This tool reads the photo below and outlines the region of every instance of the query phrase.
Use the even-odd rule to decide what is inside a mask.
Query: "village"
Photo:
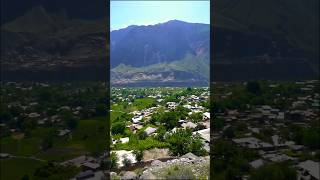
[[[100,161],[97,157],[101,156],[106,151],[107,143],[105,132],[107,131],[106,107],[105,103],[106,91],[104,83],[54,83],[8,82],[2,84],[1,93],[0,130],[0,144],[1,149],[0,153],[1,173],[1,179],[25,179],[29,178],[34,179],[48,179],[52,178],[61,179],[70,179],[87,168],[93,168],[92,164],[96,162],[100,168]],[[24,168],[16,168],[17,163]],[[88,157],[95,156],[94,161]]]
[[[214,102],[213,132],[212,136],[213,145],[212,154],[214,163],[213,167],[216,179],[226,176],[224,175],[230,173],[239,179],[258,179],[264,176],[271,177],[271,173],[279,173],[279,168],[291,173],[285,175],[298,179],[319,179],[320,160],[319,139],[320,126],[319,119],[319,80],[311,80],[309,81],[303,81],[287,83],[279,82],[270,82],[218,83],[213,85],[215,93],[212,99]],[[238,152],[233,155],[226,157],[228,150]],[[222,170],[218,166],[227,166],[230,168]],[[237,159],[237,163],[230,163],[231,159]]]
[[[145,90],[137,88],[129,89],[112,89],[110,117],[112,122],[111,129],[112,138],[111,147],[111,162],[108,162],[108,142],[106,138],[107,126],[105,108],[105,84],[77,84],[68,83],[62,84],[32,83],[21,83],[9,82],[4,84],[1,93],[3,94],[1,112],[1,146],[0,159],[1,165],[2,177],[13,179],[29,178],[40,179],[44,178],[75,179],[106,179],[109,173],[108,169],[111,163],[112,177],[126,179],[134,176],[138,177],[143,174],[142,170],[153,165],[159,168],[167,168],[166,163],[170,163],[172,168],[180,163],[186,165],[195,163],[199,165],[198,169],[205,169],[197,177],[207,177],[209,169],[209,134],[210,130],[209,95],[209,88],[146,88]],[[165,176],[168,174],[157,174],[158,170],[151,172],[149,168],[145,175],[145,180],[154,175]],[[180,146],[192,144],[184,149],[172,149],[180,144],[180,133],[184,139]],[[26,167],[13,172],[11,166],[18,163]],[[185,167],[191,176],[193,168]],[[135,166],[140,167],[133,171]],[[169,128],[170,132],[166,133]],[[169,123],[165,123],[168,119]]]
[[[36,179],[46,178],[75,179],[106,179],[110,175],[112,179],[173,179],[177,178],[196,179],[208,179],[211,165],[214,179],[224,179],[228,177],[234,177],[238,179],[256,179],[276,173],[282,173],[289,177],[301,179],[319,179],[319,164],[320,158],[319,141],[319,80],[292,82],[273,82],[267,81],[235,83],[214,83],[211,90],[206,87],[113,88],[111,92],[110,127],[111,143],[106,140],[107,125],[103,107],[105,93],[103,84],[86,86],[80,85],[25,84],[7,83],[1,92],[6,94],[2,100],[8,103],[1,108],[1,150],[0,157],[1,167],[10,169],[10,165],[18,163],[24,165],[24,169],[16,171],[9,176],[19,179],[29,177]],[[109,143],[112,151],[106,152]],[[56,104],[58,99],[65,103]],[[210,112],[210,100],[213,107]],[[56,98],[51,103],[49,98]],[[211,156],[213,164],[209,164]]]
[[[209,88],[175,88],[170,87],[166,88],[136,88],[132,89],[128,88],[114,88],[113,91],[111,111],[111,117],[112,123],[111,127],[112,139],[111,161],[113,166],[111,170],[111,178],[116,179],[146,179],[169,178],[167,172],[178,165],[187,172],[189,172],[190,178],[202,178],[207,179],[209,174],[209,161],[210,123],[209,100],[210,95]],[[203,173],[194,175],[195,167],[189,165],[194,161],[205,162],[204,166],[199,167]],[[193,144],[196,146],[187,148],[189,143]],[[176,149],[185,145],[185,149]],[[121,120],[126,115],[125,122]],[[122,129],[117,127],[122,125]],[[183,165],[179,164],[183,160]]]

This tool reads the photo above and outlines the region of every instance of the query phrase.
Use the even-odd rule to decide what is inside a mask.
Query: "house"
[[[58,130],[59,132],[58,131],[58,136],[63,137],[61,136],[69,135],[67,134],[71,133],[71,131],[67,129],[63,129],[65,130]]]
[[[188,122],[185,120],[179,120],[178,123],[181,124]]]
[[[243,147],[245,147],[253,149],[273,149],[274,146],[266,142],[264,142],[254,137],[248,137],[246,138],[232,139],[233,142]]]
[[[210,152],[210,144],[209,146],[210,140],[210,128],[206,128],[208,129],[204,129],[193,132],[193,135],[199,134],[202,139],[202,142],[204,146],[203,148],[208,152]]]
[[[36,122],[40,125],[46,124],[44,123],[49,119],[47,118],[43,118],[45,119],[40,119]]]
[[[293,160],[293,161],[297,159],[292,157],[291,157],[284,154],[274,153],[270,153],[272,154],[266,154],[262,156],[264,157],[262,158],[267,159],[273,162],[280,162],[284,161]]]
[[[177,131],[177,128],[175,127],[169,132],[174,133]]]
[[[275,146],[280,146],[280,142],[278,141],[280,141],[280,137],[278,135],[275,135],[271,136],[273,143]]]
[[[265,161],[261,159],[257,159],[257,160],[252,161],[249,163],[251,167],[254,167],[252,168],[256,169],[264,165],[265,163]]]
[[[297,165],[298,171],[298,176],[300,176],[301,177],[297,179],[302,179],[319,180],[320,178],[320,163],[311,160],[307,160],[303,162],[302,162]]]
[[[140,123],[141,119],[142,121],[143,116],[135,116],[132,118],[132,122],[136,124]]]
[[[255,128],[249,127],[247,128],[252,131],[254,133],[260,133],[260,129],[259,128]]]
[[[203,125],[206,129],[209,128],[210,128],[210,121],[206,121],[204,122],[200,122],[199,125]]]
[[[94,170],[95,171],[100,168],[100,164],[98,163],[88,162],[86,162],[82,164],[82,167],[85,169],[90,170]]]
[[[198,126],[194,123],[190,122],[187,122],[180,125],[184,128],[188,128],[193,129],[197,127]]]
[[[86,170],[88,171],[81,172],[78,174],[73,178],[70,180],[106,180],[107,178],[105,174],[101,171],[98,171],[94,172],[91,170]]]
[[[288,145],[289,148],[293,151],[300,151],[306,148],[304,147],[306,146],[301,145],[297,145],[293,144],[292,145]]]
[[[10,154],[4,153],[0,153],[0,159],[3,159],[10,158]]]
[[[292,111],[288,113],[285,114],[285,119],[286,119],[299,122],[299,121],[303,121],[304,119],[304,112],[299,110],[296,110]]]
[[[276,118],[276,119],[280,120],[284,120],[285,116],[284,112],[279,112]]]
[[[147,127],[144,132],[149,136],[150,135],[156,132],[157,129],[156,128],[148,127]]]
[[[124,137],[126,138],[120,138],[120,142],[123,143],[128,143],[129,141],[129,137]]]
[[[210,141],[210,128],[206,128],[208,129],[204,129],[197,131],[193,132],[193,135],[198,134],[200,135],[202,139],[203,139],[207,142],[209,143]]]
[[[205,112],[204,114],[203,112],[203,121],[209,121],[210,119],[210,113],[209,112]]]
[[[68,106],[63,106],[57,109],[59,111],[67,110],[71,110],[72,109]]]
[[[76,175],[74,179],[77,180],[84,180],[94,177],[94,172],[90,170],[86,170],[88,171],[81,172],[77,175]]]
[[[64,165],[69,165],[69,164],[79,167],[83,166],[81,165],[87,162],[94,162],[95,160],[94,158],[89,156],[83,155],[81,156],[80,156],[76,158],[62,162],[62,163],[59,164]]]
[[[31,113],[27,116],[30,118],[35,118],[40,117],[40,114],[39,114],[35,112]]]
[[[175,109],[177,105],[177,103],[175,102],[168,102],[166,103],[168,108],[171,109]]]

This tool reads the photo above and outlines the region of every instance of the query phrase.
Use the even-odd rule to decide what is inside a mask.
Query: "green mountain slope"
[[[135,76],[139,74],[156,75],[181,72],[187,74],[189,74],[188,78],[199,78],[203,80],[209,81],[210,67],[208,66],[209,62],[209,58],[198,57],[188,54],[184,59],[170,62],[171,63],[160,63],[142,67],[134,67],[122,64],[119,65],[111,70],[112,77],[112,81],[118,80],[124,77],[130,77],[134,78]],[[158,77],[154,76],[156,78],[153,80],[159,80]],[[174,77],[174,79],[179,79],[179,77]],[[183,76],[182,79],[184,79],[185,80]]]

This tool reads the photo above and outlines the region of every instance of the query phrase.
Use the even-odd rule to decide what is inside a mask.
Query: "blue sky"
[[[111,1],[111,7],[110,11],[111,15],[111,23],[110,21],[111,30],[114,30],[124,28],[130,25],[149,25],[166,22],[173,19],[196,23],[203,23],[210,24],[210,1]]]

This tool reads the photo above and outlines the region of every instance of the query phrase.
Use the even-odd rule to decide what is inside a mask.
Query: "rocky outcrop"
[[[131,180],[138,179],[142,180],[163,179],[173,178],[176,179],[192,179],[207,178],[208,180],[209,174],[209,167],[210,157],[208,156],[203,157],[199,157],[191,153],[187,153],[186,155],[179,157],[181,158],[172,159],[165,161],[158,160],[154,160],[146,166],[138,171],[124,171],[118,174],[116,173],[111,173],[111,177],[115,179],[119,178],[124,180],[131,179]]]
[[[121,180],[134,180],[138,179],[138,177],[136,173],[132,171],[129,171],[125,172],[123,176],[122,175]]]
[[[149,167],[144,171],[143,172],[142,176],[145,177],[145,176],[149,177],[151,174],[151,176],[155,176],[157,178],[165,178],[167,174],[168,170],[173,169],[176,167],[179,168],[186,168],[190,169],[196,178],[203,177],[208,177],[209,173],[209,163],[210,159],[209,156],[203,157],[198,157],[190,153],[178,159],[168,160],[170,161],[163,162],[156,160],[152,162],[150,167]]]

